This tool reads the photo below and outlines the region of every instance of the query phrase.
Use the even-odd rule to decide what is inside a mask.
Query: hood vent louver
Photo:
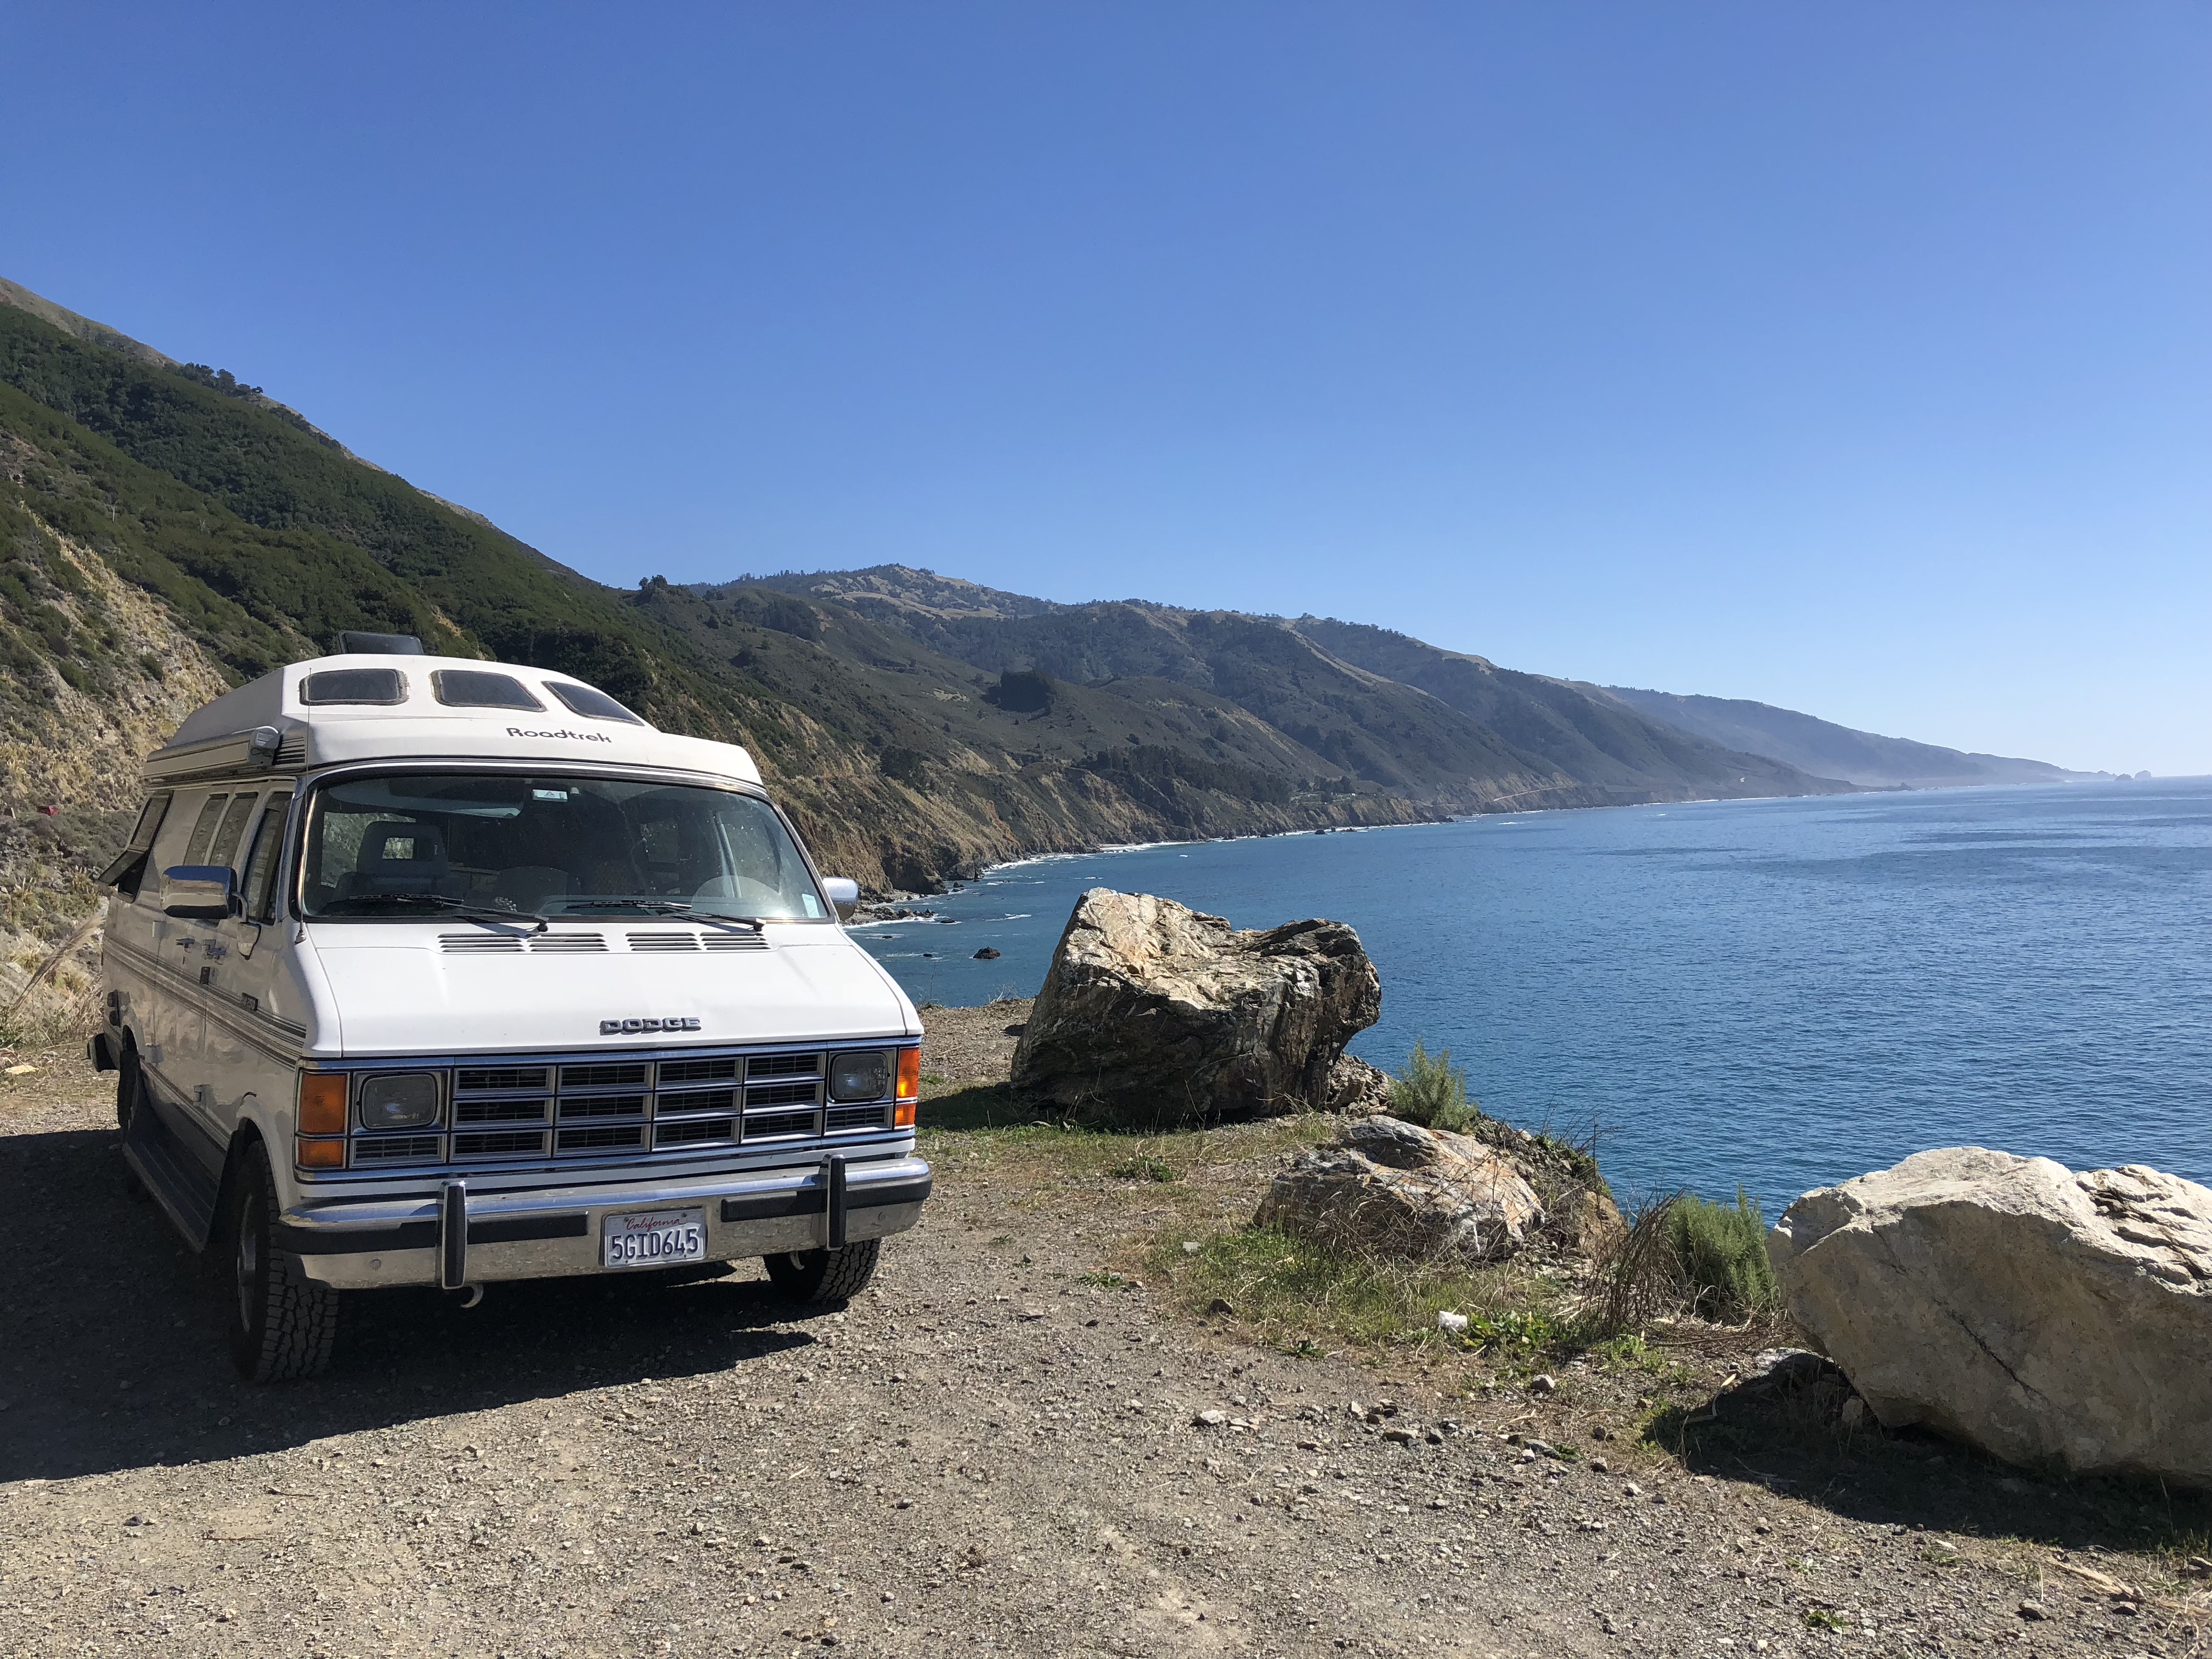
[[[520,934],[473,933],[446,933],[439,935],[442,952],[453,954],[520,953],[524,947]]]
[[[608,949],[605,935],[596,933],[547,933],[543,935],[483,932],[441,933],[438,938],[441,951],[450,954],[516,954],[526,951],[535,954],[605,954]]]
[[[626,937],[631,953],[649,954],[696,951],[703,949],[709,951],[761,951],[770,948],[765,937],[759,933],[712,932],[702,934],[686,932],[654,931],[650,933],[631,932]]]

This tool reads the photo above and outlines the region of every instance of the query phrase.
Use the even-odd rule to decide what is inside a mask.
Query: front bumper
[[[929,1166],[917,1157],[849,1162],[826,1158],[818,1164],[702,1180],[635,1179],[553,1191],[470,1191],[458,1176],[422,1194],[366,1201],[300,1205],[283,1212],[273,1242],[297,1255],[307,1276],[337,1289],[459,1285],[635,1270],[602,1268],[601,1228],[608,1214],[699,1206],[705,1211],[708,1261],[722,1261],[811,1249],[886,1237],[915,1227],[933,1186]]]

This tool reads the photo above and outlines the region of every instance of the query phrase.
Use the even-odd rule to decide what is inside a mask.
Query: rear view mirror
[[[234,873],[228,866],[180,866],[170,867],[163,872],[163,910],[168,917],[197,921],[222,921],[238,912]]]
[[[860,890],[857,882],[850,878],[824,878],[823,884],[824,891],[841,921],[849,921],[858,907],[860,901]]]

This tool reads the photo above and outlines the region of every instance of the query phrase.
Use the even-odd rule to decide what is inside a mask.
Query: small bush
[[[1109,1166],[1105,1172],[1109,1177],[1121,1180],[1167,1182],[1176,1179],[1176,1172],[1164,1159],[1150,1155],[1137,1155]]]
[[[1735,1322],[1771,1310],[1778,1303],[1778,1291],[1765,1248],[1765,1227],[1759,1206],[1741,1189],[1733,1206],[1686,1194],[1668,1207],[1666,1228],[1668,1241],[1682,1271],[1693,1310],[1708,1320]]]
[[[1401,1070],[1394,1073],[1389,1109],[1395,1116],[1439,1131],[1466,1132],[1480,1118],[1480,1108],[1468,1097],[1465,1069],[1452,1065],[1449,1048],[1431,1056],[1419,1041]]]

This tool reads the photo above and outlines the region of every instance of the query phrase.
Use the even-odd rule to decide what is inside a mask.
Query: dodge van
[[[915,1145],[921,1025],[910,1000],[845,931],[859,889],[821,875],[743,747],[667,733],[582,680],[526,666],[427,655],[407,636],[346,635],[339,654],[289,665],[202,707],[145,765],[146,794],[132,838],[102,878],[114,890],[104,943],[105,1024],[89,1045],[94,1065],[114,1071],[126,1166],[191,1249],[227,1261],[228,1334],[241,1372],[260,1381],[312,1376],[327,1364],[347,1293],[388,1286],[437,1286],[473,1303],[489,1284],[558,1275],[714,1273],[708,1264],[760,1256],[775,1286],[805,1302],[849,1298],[870,1280],[884,1238],[917,1224],[933,1180]]]

